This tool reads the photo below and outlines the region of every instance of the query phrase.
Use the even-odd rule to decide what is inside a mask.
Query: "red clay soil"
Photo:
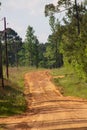
[[[0,130],[78,130],[87,130],[87,100],[80,99],[71,97],[63,97],[60,93],[56,86],[51,82],[51,78],[52,78],[49,73],[49,71],[39,71],[35,72],[27,73],[25,76],[25,93],[28,106],[27,112],[22,115],[12,117],[4,118],[0,118]]]

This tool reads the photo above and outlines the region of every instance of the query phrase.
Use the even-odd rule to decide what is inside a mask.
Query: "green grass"
[[[35,68],[31,67],[17,67],[19,68],[14,67],[10,67],[9,70],[9,79],[14,83],[15,83],[23,89],[24,87],[24,75],[29,72],[37,70]],[[4,77],[6,77],[5,72],[5,68],[4,71]]]
[[[53,81],[58,87],[61,92],[64,96],[72,96],[76,97],[85,98],[87,99],[87,83],[86,83],[80,79],[78,77],[72,68],[63,68],[65,67],[58,69],[53,69],[51,72],[51,73],[53,76]],[[59,78],[58,76],[65,76],[63,78]]]
[[[23,93],[19,87],[19,86],[16,85],[18,84],[15,84],[8,80],[4,80],[5,86],[5,87],[3,90],[0,85],[0,116],[8,116],[16,114],[21,114],[24,110],[25,112],[26,107],[26,103],[24,98]]]
[[[1,87],[1,80],[0,83],[0,117],[5,116],[9,116],[17,114],[21,114],[26,111],[27,106],[26,105],[26,101],[24,95],[24,77],[25,73],[33,71],[37,71],[36,70],[35,68],[22,67],[18,68],[13,67],[12,69],[10,66],[9,71],[9,80],[6,80],[5,71],[4,74],[5,79],[4,80],[5,84],[5,88],[3,90]],[[51,72],[52,76],[53,74],[55,84],[58,86],[61,92],[65,96],[74,96],[83,98],[87,98],[87,84],[77,77],[77,76],[74,71],[70,68],[62,68],[60,69],[53,69]],[[58,75],[65,76],[62,78],[57,78]],[[41,70],[43,69],[38,69]]]
[[[24,91],[24,74],[31,71],[36,70],[33,68],[24,67],[18,68],[14,68],[16,67],[12,68],[10,66],[9,71],[9,80],[6,80],[6,77],[4,73],[5,80],[4,78],[4,81],[5,85],[4,89],[2,89],[1,84],[1,79],[0,82],[0,117],[5,116],[9,116],[17,114],[21,114],[26,111],[27,105],[26,107],[26,102],[23,91]]]

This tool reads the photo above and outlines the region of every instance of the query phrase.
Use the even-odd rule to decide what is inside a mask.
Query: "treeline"
[[[28,26],[26,34],[26,38],[24,43],[23,44],[22,49],[19,53],[20,57],[19,61],[20,59],[20,65],[35,66],[38,68],[39,67],[51,68],[61,66],[62,64],[57,61],[56,60],[55,56],[55,52],[58,48],[53,47],[53,49],[52,46],[54,45],[53,42],[51,47],[51,43],[49,40],[48,42],[44,44],[45,43],[39,43],[39,41],[35,35],[34,33],[35,33],[34,29],[32,28],[34,27]],[[51,41],[50,35],[49,38]],[[51,49],[52,48],[52,51]],[[57,53],[58,55],[58,52]]]
[[[8,64],[9,63],[9,66],[17,66],[18,67],[18,66],[29,66],[30,68],[32,65],[34,67],[36,66],[37,69],[38,67],[44,67],[44,68],[53,68],[53,67],[61,66],[59,62],[60,62],[55,59],[55,49],[56,49],[55,47],[52,48],[53,45],[53,43],[52,43],[52,46],[50,44],[51,44],[50,40],[51,40],[50,36],[49,36],[49,39],[50,39],[48,42],[48,43],[40,43],[35,34],[35,32],[34,30],[33,27],[30,26],[29,25],[26,32],[26,37],[24,42],[22,42],[22,40],[19,35],[17,34],[17,32],[15,32],[16,31],[10,28],[8,28],[6,29],[6,35],[7,35]],[[6,64],[6,54],[5,51],[6,51],[6,48],[5,48],[5,43],[4,43],[4,31],[2,31],[0,32],[0,36],[1,36],[1,42],[2,42],[2,57],[4,57],[2,59],[3,60],[3,64],[5,65]],[[53,49],[51,50],[51,48]]]
[[[51,28],[52,33],[50,34],[48,38],[47,43],[40,43],[37,37],[33,28],[29,25],[26,32],[26,37],[24,43],[20,37],[13,29],[9,28],[6,29],[7,36],[8,50],[8,56],[9,66],[32,66],[36,66],[36,68],[40,67],[51,68],[56,68],[60,67],[64,65],[66,66],[69,65],[73,67],[77,72],[79,76],[85,80],[87,79],[87,31],[87,7],[86,5],[87,1],[83,1],[83,2],[78,4],[76,0],[72,2],[71,0],[59,0],[56,6],[52,4],[46,5],[45,8],[45,16],[49,16],[49,24]],[[0,38],[2,42],[2,46],[3,64],[5,64],[5,45],[3,41],[4,37],[3,36],[4,31],[0,32]],[[64,11],[63,16],[62,22],[61,22],[56,18],[55,13],[60,13],[62,12],[61,8]]]
[[[51,22],[50,23],[51,27],[53,31],[51,37],[56,37],[59,42],[58,41],[59,52],[62,53],[63,57],[63,61],[65,66],[67,66],[69,65],[73,67],[78,74],[80,78],[84,79],[86,82],[87,78],[87,0],[83,0],[82,2],[75,0],[74,1],[68,0],[59,0],[56,6],[52,4],[46,5],[45,8],[45,15],[48,16],[49,16]],[[55,32],[55,27],[56,25],[54,21],[55,21],[55,13],[62,13],[64,10],[64,13],[63,12],[64,18],[63,16],[62,23],[63,24],[59,23],[59,26],[56,27],[57,29]],[[57,23],[58,20],[56,20],[56,24]],[[56,41],[55,39],[54,42]]]

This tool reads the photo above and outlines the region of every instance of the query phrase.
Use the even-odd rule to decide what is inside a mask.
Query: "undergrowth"
[[[56,85],[56,87],[57,85],[61,93],[65,96],[72,96],[76,97],[85,98],[87,99],[87,83],[82,80],[82,79],[78,77],[76,73],[72,68],[67,68],[63,67],[59,69],[53,69],[51,72],[51,73],[53,77],[53,81]]]
[[[34,70],[34,68],[22,67],[18,68],[14,67],[10,67],[9,70],[9,79],[6,79],[5,70],[4,71],[4,83],[5,87],[3,89],[1,86],[1,79],[0,82],[0,117],[5,116],[9,116],[17,114],[21,114],[26,111],[27,105],[26,107],[26,102],[24,94],[24,74],[26,73]]]

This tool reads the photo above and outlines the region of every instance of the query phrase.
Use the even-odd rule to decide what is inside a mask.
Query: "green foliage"
[[[87,5],[87,0],[85,0],[84,4]]]
[[[49,23],[51,27],[52,33],[53,34],[49,35],[48,39],[48,43],[46,47],[46,53],[45,51],[44,55],[47,61],[47,67],[51,68],[55,67],[55,68],[59,67],[63,65],[63,59],[62,54],[61,54],[59,49],[61,40],[62,33],[61,32],[61,26],[58,20],[59,19],[55,20],[55,18],[53,15],[51,16],[50,17]]]
[[[58,88],[63,95],[66,96],[71,96],[83,98],[87,98],[87,84],[77,76],[76,72],[74,71],[72,67],[68,66],[69,67],[64,67],[60,69],[53,69],[52,71],[53,79],[54,83],[58,86]],[[61,77],[63,78],[60,78]]]
[[[43,44],[39,44],[38,48],[39,56],[39,67],[44,67],[42,68],[46,67],[46,64],[47,62],[45,57],[44,54],[46,51],[47,42],[46,44],[41,43]]]
[[[58,57],[58,53],[62,53],[63,54],[63,58],[64,64],[69,66],[70,64],[73,67],[78,74],[78,76],[86,81],[87,81],[87,68],[86,70],[87,62],[87,32],[87,8],[83,1],[82,3],[77,4],[77,1],[71,2],[71,0],[59,0],[56,6],[52,5],[54,7],[53,11],[51,8],[51,4],[48,5],[45,9],[48,13],[47,17],[48,16],[50,16],[50,25],[51,27],[54,32],[53,33],[51,37],[51,43],[49,47],[49,49],[46,49],[49,53],[46,52],[47,56],[49,55],[51,56],[53,52],[49,52],[51,51],[51,45],[53,50],[54,50],[54,46],[53,48],[52,43],[55,43],[56,47],[55,53],[56,63],[58,63],[57,61]],[[59,26],[55,26],[55,32],[53,29],[54,29],[55,21],[53,18],[54,13],[56,12],[60,12],[62,11],[61,9],[67,10],[65,11],[65,15],[63,19],[64,25],[62,25],[56,24]],[[49,15],[49,12],[51,12],[51,15]],[[56,7],[56,11],[55,9]],[[62,7],[64,8],[61,8]]]
[[[87,51],[86,53],[87,47],[87,32],[86,34],[87,28],[86,30],[87,26],[87,14],[85,9],[86,8],[82,8],[82,6],[83,5],[79,6],[79,11],[81,6],[82,10],[83,9],[82,11],[84,12],[81,13],[81,10],[79,14],[81,16],[79,16],[81,20],[80,23],[80,34],[78,37],[77,28],[75,28],[76,20],[71,17],[69,17],[69,18],[71,22],[67,25],[65,27],[65,31],[63,35],[62,40],[61,47],[60,47],[62,54],[63,52],[65,64],[67,62],[72,65],[77,72],[80,78],[83,78],[86,82],[87,73],[86,69],[87,63],[87,59],[86,61],[87,55],[86,56]]]
[[[52,5],[52,3],[45,6],[45,13],[44,11],[45,15],[45,16],[49,16],[54,15],[52,14],[59,12],[57,13],[61,12],[61,8],[62,9],[66,10],[64,9],[68,10],[65,8],[71,8],[72,2],[71,0],[58,0],[56,7],[53,3]]]
[[[55,19],[54,15],[51,15],[49,20],[49,24],[51,28],[51,31],[54,32],[55,32]]]
[[[27,106],[24,93],[24,77],[25,73],[37,70],[35,68],[23,67],[17,67],[19,68],[13,67],[9,67],[9,80],[5,80],[4,78],[5,85],[5,87],[3,90],[1,87],[1,79],[0,82],[0,116],[9,116],[14,115],[21,114],[25,112],[27,108]],[[4,77],[5,77],[5,72],[4,73]],[[4,70],[5,71],[5,67]]]
[[[38,61],[39,63],[38,58],[39,60],[38,55],[38,48],[39,42],[37,38],[34,34],[34,31],[32,27],[28,26],[27,33],[26,32],[25,46],[25,57],[27,64],[31,66],[35,66],[38,67]]]
[[[18,53],[19,61],[19,65],[21,66],[25,66],[26,65],[26,61],[25,50],[25,43],[23,43],[21,49]]]
[[[12,66],[18,66],[18,61],[19,59],[18,54],[21,49],[22,45],[22,40],[19,36],[13,29],[9,28],[6,29],[7,39],[7,45],[8,49],[7,47],[8,53],[8,57],[9,65]],[[5,48],[4,39],[3,30],[1,33],[1,39],[3,42],[2,46],[3,44],[2,48],[3,52],[3,62],[5,65],[5,59],[6,61],[5,56],[5,50],[6,52]]]
[[[58,5],[58,7],[61,6],[66,6],[64,7],[71,5],[71,0],[59,0],[58,3],[57,7]]]
[[[45,16],[49,16],[53,14],[54,11],[55,13],[55,6],[53,4],[49,4],[45,6]]]
[[[5,88],[3,89],[2,90],[0,86],[0,116],[8,116],[16,114],[20,114],[24,112],[26,109],[26,104],[24,96],[22,91],[16,83],[15,84],[10,81],[4,80],[5,84]],[[0,81],[0,85],[1,87],[1,83]]]
[[[46,53],[45,51],[44,56],[47,60],[47,67],[49,68],[53,68],[54,64],[55,64],[54,55],[54,48],[53,44],[49,44],[49,42],[46,47]]]

